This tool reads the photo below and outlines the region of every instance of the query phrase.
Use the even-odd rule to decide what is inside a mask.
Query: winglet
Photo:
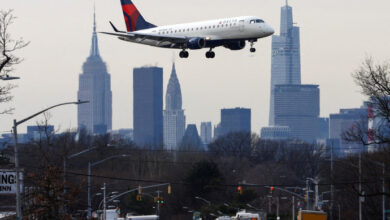
[[[118,30],[110,20],[109,22],[115,32],[120,32]]]
[[[119,31],[110,20],[109,22],[115,32],[122,33],[127,33],[124,31]]]

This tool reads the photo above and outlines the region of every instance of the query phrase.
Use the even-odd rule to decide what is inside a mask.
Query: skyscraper
[[[320,98],[318,85],[275,85],[275,124],[279,126],[288,126],[291,130],[291,137],[305,141],[312,142],[319,138],[320,134],[320,123],[319,119],[320,107]]]
[[[92,45],[90,50],[90,54],[83,66],[83,72],[79,76],[79,83],[78,100],[89,101],[89,103],[81,105],[78,105],[78,127],[87,129],[87,131],[97,134],[103,134],[112,129],[112,95],[110,81],[110,76],[107,70],[106,64],[105,64],[100,55],[98,45],[98,40],[96,32],[96,25],[95,12],[94,15],[94,20],[92,40]]]
[[[180,145],[181,150],[205,150],[205,149],[199,136],[198,129],[197,131],[197,126],[194,124],[190,124],[188,125]]]
[[[134,68],[133,77],[133,102],[134,138],[134,143],[141,145],[150,145],[154,147],[162,146],[163,142],[163,69],[158,67],[142,67],[140,68]]]
[[[218,134],[222,136],[232,132],[251,132],[251,109],[239,108],[235,108],[233,109],[222,109],[221,112],[220,134]]]
[[[201,139],[204,145],[205,143],[206,145],[210,143],[212,138],[212,126],[211,122],[202,122],[201,125],[200,134],[201,132]]]
[[[355,153],[359,152],[359,149],[363,149],[363,144],[358,142],[351,142],[347,141],[342,138],[343,133],[348,131],[353,127],[359,127],[363,133],[366,133],[368,129],[368,125],[367,121],[368,115],[368,104],[364,103],[360,108],[344,109],[340,109],[339,113],[334,114],[330,114],[329,125],[329,136],[330,140],[334,141],[338,141],[339,149],[334,150],[339,153],[340,156],[350,153]],[[366,138],[364,141],[367,142]]]
[[[274,91],[275,85],[286,84],[301,84],[301,73],[300,50],[300,34],[299,27],[293,25],[293,17],[292,8],[288,5],[286,0],[286,5],[281,8],[281,22],[280,35],[273,35],[272,40],[271,86],[270,110],[269,119],[269,126],[275,125],[275,96]]]
[[[186,117],[185,119],[184,111],[182,108],[182,97],[180,84],[176,72],[175,65],[173,62],[172,71],[167,88],[166,97],[166,105],[165,109],[163,113],[164,119],[164,144],[166,149],[173,150],[177,149],[178,145],[181,141],[184,135],[185,129],[185,123]]]

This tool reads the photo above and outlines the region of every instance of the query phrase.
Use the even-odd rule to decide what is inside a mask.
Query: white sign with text
[[[16,192],[16,172],[11,170],[0,170],[0,194],[15,194]],[[20,186],[20,190],[22,193],[23,183],[22,185],[23,176],[22,172],[19,172]]]

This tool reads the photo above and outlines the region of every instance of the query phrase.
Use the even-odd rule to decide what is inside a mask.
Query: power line
[[[116,180],[132,182],[156,183],[169,183],[175,185],[191,185],[191,183],[181,182],[174,182],[167,180],[148,180],[144,179],[128,178],[114,177],[110,176],[96,175],[90,175],[82,173],[72,172],[65,172],[68,174],[79,176],[99,178],[112,180]],[[273,183],[269,184],[252,184],[248,185],[244,184],[217,184],[212,186],[221,187],[236,187],[240,186],[255,187],[264,187],[268,186],[283,187],[288,187],[305,186],[305,184],[298,185],[296,184],[292,185],[286,184],[276,184]],[[321,186],[340,185],[352,185],[359,184],[359,182],[360,181],[344,181],[344,182],[322,183],[317,184]],[[381,181],[361,181],[360,183],[365,184],[381,183]],[[36,167],[32,167],[30,168],[39,169],[46,169],[42,167],[40,168]],[[63,171],[59,171],[57,172],[61,172]]]

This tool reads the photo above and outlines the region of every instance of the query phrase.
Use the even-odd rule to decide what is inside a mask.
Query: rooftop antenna
[[[94,32],[96,32],[96,3],[94,0]]]

